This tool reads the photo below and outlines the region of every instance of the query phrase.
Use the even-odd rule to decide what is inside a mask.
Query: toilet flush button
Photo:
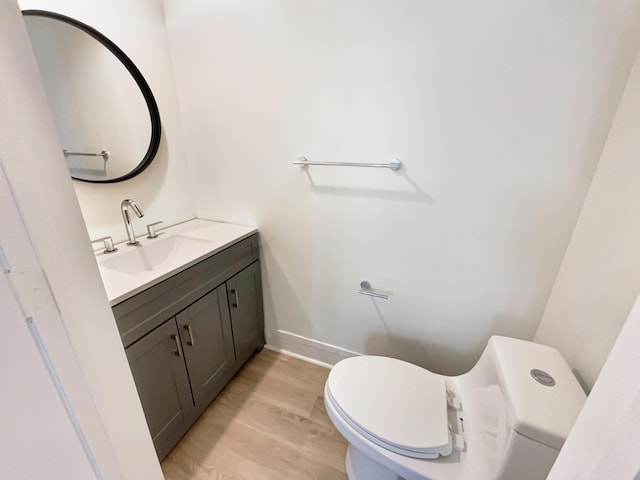
[[[530,372],[531,376],[539,383],[546,386],[554,386],[556,382],[552,376],[545,372],[541,370],[537,369],[532,369]]]

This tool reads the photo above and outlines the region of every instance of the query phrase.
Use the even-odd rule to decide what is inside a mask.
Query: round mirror
[[[72,178],[94,183],[110,183],[128,179],[142,172],[150,163],[158,150],[161,129],[158,108],[149,86],[133,62],[112,42],[93,28],[69,17],[42,10],[25,10],[23,13],[67,163]]]

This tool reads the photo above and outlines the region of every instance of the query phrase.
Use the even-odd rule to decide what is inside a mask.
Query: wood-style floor
[[[347,444],[328,418],[323,404],[323,387],[329,371],[325,368],[265,349],[251,359],[219,395],[196,423],[163,462],[162,467],[166,480],[253,480],[318,479],[323,480],[346,479],[344,463]]]

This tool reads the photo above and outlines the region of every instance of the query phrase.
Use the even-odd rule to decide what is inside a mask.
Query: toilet
[[[332,422],[349,443],[346,456],[346,470],[350,480],[416,480],[485,479],[524,480],[545,479],[586,399],[586,395],[560,353],[554,348],[508,337],[492,336],[476,365],[468,373],[454,377],[442,376],[401,360],[377,356],[350,357],[337,363],[331,370],[325,385],[324,399],[327,412]]]

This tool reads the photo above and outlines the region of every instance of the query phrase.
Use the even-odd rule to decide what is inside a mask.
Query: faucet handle
[[[147,229],[148,233],[147,238],[152,239],[157,237],[164,232],[156,232],[156,226],[162,223],[163,223],[163,221],[159,221],[147,225]]]
[[[91,243],[99,242],[100,241],[104,242],[104,248],[103,253],[107,254],[116,252],[119,248],[115,247],[113,242],[112,237],[108,236],[100,238],[93,240],[91,240]]]

